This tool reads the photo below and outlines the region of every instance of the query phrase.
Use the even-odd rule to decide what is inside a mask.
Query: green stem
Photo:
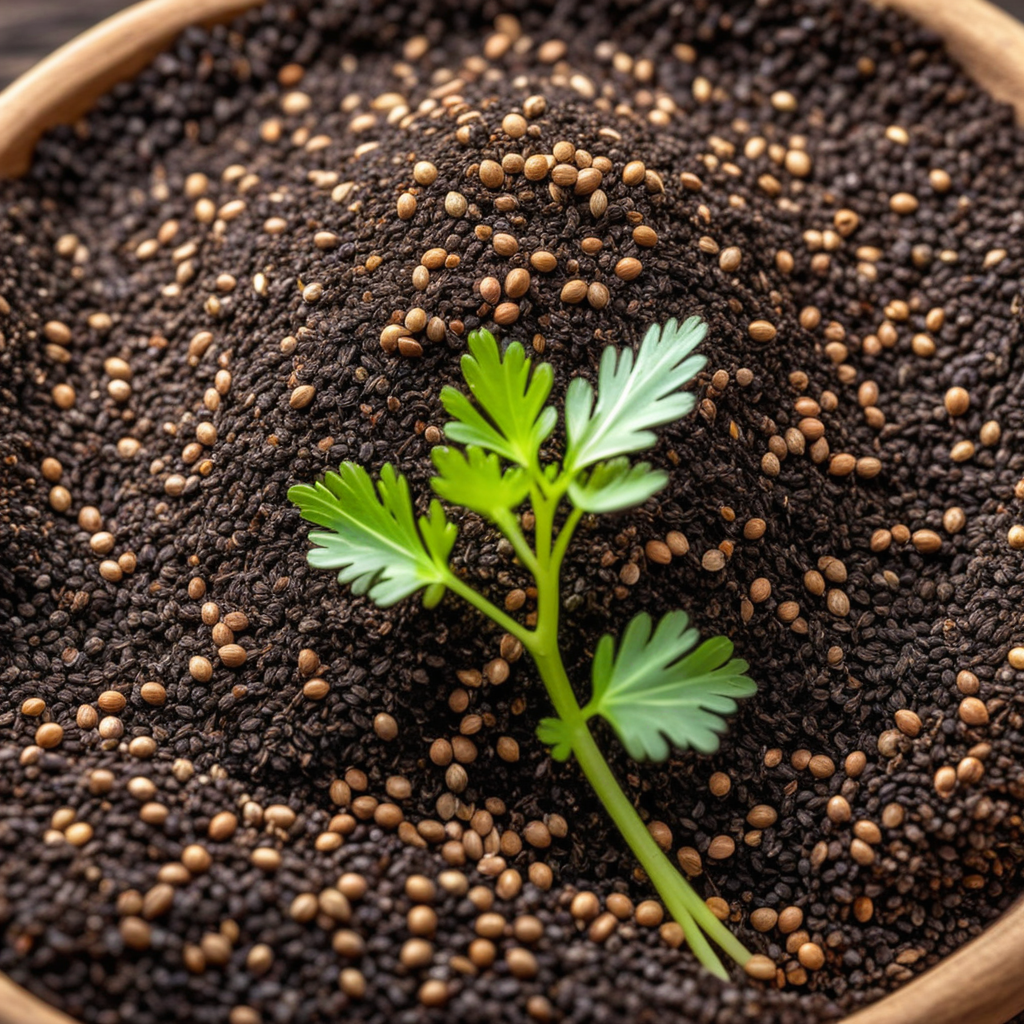
[[[714,915],[656,843],[639,815],[621,788],[592,736],[573,692],[559,655],[556,651],[553,655],[534,657],[557,714],[571,731],[573,751],[585,776],[660,895],[673,918],[681,925],[690,948],[705,967],[720,978],[728,978],[727,972],[706,939],[711,938],[732,958],[743,965],[752,955]]]
[[[535,640],[535,633],[525,627],[501,610],[485,597],[452,573],[445,582],[446,586],[476,608],[506,631],[521,641],[528,650],[532,650]]]
[[[516,516],[512,512],[504,511],[494,520],[504,536],[512,545],[515,552],[521,563],[536,578],[539,568],[536,557],[526,540]]]
[[[680,924],[692,952],[709,971],[723,979],[729,976],[707,938],[714,940],[731,958],[744,965],[751,954],[716,917],[662,851],[619,784],[593,738],[565,670],[558,642],[560,564],[582,512],[573,508],[552,548],[551,533],[560,494],[546,498],[536,490],[533,495],[537,544],[538,626],[525,643],[535,662],[555,710],[571,738],[571,747],[585,776],[660,895],[672,917]]]

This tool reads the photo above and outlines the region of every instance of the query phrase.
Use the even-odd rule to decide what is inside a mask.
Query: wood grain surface
[[[0,89],[50,52],[90,26],[124,7],[127,0],[0,0]]]

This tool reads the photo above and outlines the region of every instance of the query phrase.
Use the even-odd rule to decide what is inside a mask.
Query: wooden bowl
[[[53,53],[0,94],[0,178],[18,177],[28,169],[36,142],[47,128],[77,119],[110,87],[140,71],[188,25],[220,23],[263,0],[146,0],[109,19]],[[847,1018],[846,1024],[1003,1024],[1024,1009],[1024,903],[1022,899],[974,941],[885,998]],[[878,4],[904,12],[943,37],[949,51],[991,96],[1014,105],[1019,121],[1024,121],[1024,25],[984,0],[872,0]],[[0,1024],[77,1024],[70,1017],[46,1005],[0,974]]]

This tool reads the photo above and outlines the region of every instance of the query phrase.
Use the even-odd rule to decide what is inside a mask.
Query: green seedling
[[[694,408],[694,396],[681,390],[707,362],[694,351],[707,333],[703,321],[692,318],[650,328],[636,352],[605,347],[600,363],[597,393],[583,377],[572,380],[565,395],[563,458],[547,459],[541,452],[559,422],[558,412],[547,403],[555,377],[549,363],[534,367],[518,342],[502,351],[489,331],[474,331],[460,365],[470,394],[445,386],[440,397],[451,420],[445,428],[447,438],[462,448],[435,446],[433,489],[449,506],[466,508],[488,519],[505,536],[537,585],[536,626],[531,629],[492,603],[452,570],[448,562],[459,532],[436,497],[417,520],[406,480],[386,463],[375,486],[365,468],[347,461],[316,484],[292,486],[288,494],[305,519],[327,529],[311,532],[310,565],[339,571],[338,580],[385,608],[422,590],[424,606],[433,608],[449,589],[521,641],[537,668],[556,714],[541,721],[536,732],[556,760],[575,759],[701,962],[720,978],[727,974],[709,939],[741,965],[752,955],[715,916],[660,849],[612,773],[589,728],[591,718],[605,718],[633,759],[664,760],[672,747],[712,753],[738,700],[756,692],[745,661],[732,657],[733,644],[722,635],[702,642],[683,611],[670,611],[656,624],[643,612],[627,624],[618,645],[610,634],[599,639],[593,660],[591,699],[581,707],[566,673],[559,644],[560,567],[576,528],[583,515],[616,512],[640,505],[666,486],[668,474],[629,457],[655,444],[654,428],[682,419]],[[532,544],[523,528],[520,512],[527,504],[533,512]]]

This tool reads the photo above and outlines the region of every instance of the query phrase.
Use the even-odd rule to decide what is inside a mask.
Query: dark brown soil
[[[0,446],[0,969],[77,1017],[99,1024],[177,1020],[239,1024],[328,1020],[825,1021],[879,997],[972,938],[1021,891],[1024,696],[1006,653],[1021,642],[1022,554],[1007,543],[1024,466],[1020,331],[1022,138],[1009,113],[968,83],[931,37],[889,13],[824,2],[560,5],[518,11],[526,44],[483,62],[496,8],[438,3],[320,5],[304,16],[278,4],[230,29],[190,33],[132,85],[120,87],[83,126],[47,138],[29,179],[0,192],[0,402],[6,426]],[[601,732],[615,769],[642,812],[704,858],[698,890],[727,900],[737,933],[780,965],[780,987],[710,981],[689,954],[629,920],[601,944],[568,911],[575,890],[652,896],[573,764],[554,766],[532,732],[548,703],[526,658],[502,685],[469,685],[500,651],[500,633],[449,598],[437,609],[377,610],[305,564],[306,531],[285,492],[345,460],[396,463],[425,501],[441,386],[456,382],[467,331],[494,323],[478,289],[541,250],[557,255],[557,270],[534,276],[509,337],[532,343],[555,367],[559,395],[573,374],[594,372],[603,344],[634,345],[648,324],[697,313],[710,323],[698,413],[664,433],[652,459],[672,473],[669,489],[638,512],[584,523],[564,573],[564,641],[582,694],[592,645],[637,612],[685,608],[704,631],[729,634],[760,684],[713,758],[680,753],[666,765],[635,765]],[[430,965],[403,965],[409,875],[460,867],[473,885],[495,886],[452,848],[374,822],[332,784],[354,769],[366,773],[365,795],[400,806],[406,822],[447,821],[450,842],[486,804],[508,867],[549,864],[555,883],[494,904],[510,920],[532,913],[543,923],[534,978],[514,977],[503,953],[521,942],[506,934],[493,969],[465,960],[483,896],[442,895]],[[517,174],[492,191],[470,170],[482,160],[547,152],[564,141],[609,161],[606,213]],[[331,949],[337,920],[295,921],[292,899],[329,887],[343,871],[362,873],[369,885],[350,922],[366,951],[350,962]],[[190,842],[206,845],[214,865],[175,887],[171,909],[152,918],[147,949],[126,949],[124,918]],[[467,515],[455,563],[499,601],[526,581],[489,527]],[[461,74],[465,110],[390,123],[383,103],[370,127],[351,131],[374,97],[399,92],[411,110],[447,84],[446,72]],[[817,401],[831,454],[879,459],[878,475],[834,475],[840,463],[797,451],[798,398]],[[415,306],[445,320],[445,336],[410,359],[381,350],[380,330]],[[778,929],[754,931],[750,912],[795,906],[827,963],[806,972]],[[202,602],[248,615],[243,668],[221,667]],[[467,713],[481,716],[458,797],[428,754],[435,739],[459,736]],[[111,688],[126,696],[121,739],[77,726],[78,709]],[[219,227],[199,220],[185,178],[203,171],[215,209],[241,197],[246,207]],[[804,574],[841,559],[845,615],[805,589]],[[989,723],[970,727],[958,718],[960,672],[976,674]],[[560,301],[570,278],[605,282],[612,298],[602,310]],[[938,551],[871,542],[896,525],[937,531]],[[548,101],[524,138],[509,138],[501,121],[535,93]],[[807,177],[746,146],[753,136],[812,157]],[[218,929],[232,940],[228,964],[190,962],[190,948]],[[97,508],[116,546],[103,557],[75,520],[84,505]],[[331,692],[320,701],[305,698],[299,656],[315,650]],[[665,566],[646,560],[645,544],[682,531],[690,551]],[[460,258],[417,292],[412,271],[434,246]],[[528,822],[569,823],[549,848],[515,847]],[[43,458],[59,458],[72,508],[52,510]],[[51,826],[65,806],[95,831],[80,848]],[[850,854],[857,821],[881,828],[870,865]],[[982,777],[945,790],[937,772],[980,759]],[[222,843],[206,837],[212,816],[236,811],[244,826]],[[138,564],[117,583],[100,577],[100,562],[130,551]],[[665,191],[622,182],[631,159],[660,174]],[[131,365],[131,396],[108,391],[112,356]],[[502,258],[477,226],[516,235],[519,254]],[[290,830],[267,827],[261,810],[279,803],[299,814]],[[282,866],[268,874],[249,863],[256,845],[282,850]],[[967,414],[951,418],[942,397],[955,384],[971,395]],[[182,457],[204,420],[218,432],[194,462]],[[274,965],[262,975],[245,966],[254,943],[272,947]],[[777,821],[755,835],[745,816],[759,803],[777,810]],[[338,989],[342,966],[362,971],[365,999]],[[30,746],[46,720],[65,728],[53,750]],[[297,88],[312,99],[308,113],[282,114],[282,97]],[[203,405],[219,367],[232,377],[215,411]],[[423,1006],[422,984],[443,981],[446,1009]],[[613,273],[620,257],[640,258],[644,272],[627,283]],[[901,708],[920,716],[917,738],[892,731]],[[778,328],[771,343],[752,341],[747,325],[762,318]],[[409,188],[419,193],[416,215],[401,221],[395,202]],[[394,716],[399,735],[385,743],[373,729],[378,713]],[[825,808],[837,794],[849,801],[851,821],[832,821]],[[139,690],[154,679],[167,687],[163,706],[147,704]],[[737,841],[727,861],[706,857],[717,835]],[[430,47],[396,68],[408,40],[423,33]],[[638,217],[659,234],[653,249],[633,241]],[[701,556],[725,544],[727,567],[706,572]],[[450,189],[472,204],[462,219],[444,212]],[[544,60],[548,40],[565,40],[567,66]],[[434,163],[437,182],[416,186],[412,164]],[[148,254],[144,245],[171,219],[179,229]],[[194,655],[214,662],[207,683],[189,673]],[[304,65],[301,84],[279,85],[281,67]],[[890,196],[915,195],[915,213],[893,213]],[[72,385],[74,407],[56,408],[52,388]],[[847,238],[834,225],[843,208],[860,218]],[[132,756],[130,739],[155,739],[153,757]],[[726,246],[743,250],[738,271],[720,269]],[[166,807],[163,824],[139,818],[143,803]],[[332,852],[313,843],[338,828],[347,838]],[[518,740],[518,760],[498,757],[499,737]],[[764,577],[772,596],[751,605],[750,584]],[[726,797],[708,790],[713,772],[730,775]],[[317,389],[303,409],[288,399],[304,383]],[[944,529],[944,511],[963,509],[963,530]],[[209,330],[211,345],[190,363],[196,333]],[[388,798],[392,777],[409,780],[409,796]],[[767,452],[785,453],[777,476],[765,474]],[[21,712],[30,697],[46,701],[42,719]],[[948,191],[929,184],[932,169],[949,173]],[[977,448],[964,462],[950,454],[965,439]],[[768,524],[760,540],[744,534],[752,518]],[[333,248],[316,248],[318,230],[336,234]]]

